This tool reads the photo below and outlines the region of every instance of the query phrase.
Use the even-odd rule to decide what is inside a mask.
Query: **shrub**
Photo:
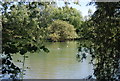
[[[65,41],[67,39],[73,39],[77,37],[77,34],[76,34],[74,26],[70,24],[65,21],[60,20],[57,20],[53,21],[51,25],[47,28],[48,32],[48,38],[52,40],[53,41]]]

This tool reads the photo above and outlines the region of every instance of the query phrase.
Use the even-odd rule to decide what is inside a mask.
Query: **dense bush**
[[[57,20],[53,21],[53,23],[47,28],[48,32],[48,38],[52,40],[53,41],[63,41],[67,39],[73,39],[77,37],[77,34],[76,34],[74,26],[64,21],[60,20]]]

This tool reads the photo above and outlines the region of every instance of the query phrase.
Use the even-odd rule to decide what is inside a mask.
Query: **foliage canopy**
[[[57,20],[53,21],[53,23],[48,27],[49,37],[48,38],[54,41],[65,41],[67,39],[72,39],[77,37],[77,34],[76,34],[74,26],[64,21],[60,20]]]
[[[92,64],[94,64],[94,75],[95,75],[97,80],[101,81],[104,80],[109,81],[113,81],[117,79],[116,72],[117,74],[120,64],[120,32],[120,14],[120,2],[104,2],[98,3],[100,2],[95,2],[96,8],[97,9],[93,15],[92,14],[91,19],[85,22],[87,24],[84,24],[87,29],[86,31],[81,31],[81,32],[84,36],[82,37],[87,37],[88,41],[89,39],[91,43],[91,45],[87,47],[90,48],[90,55],[91,54],[93,58],[92,60],[94,60],[95,58],[96,62]],[[94,49],[94,52],[91,50],[92,49]],[[81,30],[85,30],[84,28]],[[88,45],[86,44],[85,44],[86,46]]]

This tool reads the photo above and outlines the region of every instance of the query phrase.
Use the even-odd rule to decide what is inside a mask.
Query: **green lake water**
[[[26,73],[24,76],[25,79],[81,79],[86,77],[90,75],[92,75],[93,71],[93,67],[92,64],[89,64],[90,60],[90,56],[88,55],[87,59],[82,62],[78,62],[76,58],[77,50],[77,45],[78,45],[76,41],[71,41],[67,42],[48,42],[47,41],[46,46],[50,51],[48,54],[43,52],[35,53],[29,53],[27,54],[28,58],[26,58],[25,65],[25,71],[26,69],[25,73]],[[22,60],[24,58],[18,54],[13,56],[14,60],[14,63],[18,65],[20,68],[22,65],[22,63],[16,61],[18,60]]]

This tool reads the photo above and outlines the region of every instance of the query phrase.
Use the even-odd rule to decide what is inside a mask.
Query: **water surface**
[[[48,54],[43,52],[36,53],[32,54],[33,53],[28,53],[27,56],[30,57],[26,59],[25,63],[26,75],[23,77],[26,79],[81,79],[87,77],[88,75],[92,75],[93,71],[92,69],[93,69],[92,65],[88,63],[90,62],[90,56],[88,55],[87,59],[82,62],[78,62],[76,59],[77,49],[77,42],[73,41],[69,41],[71,42],[48,42],[46,43],[46,47],[48,47],[50,51]],[[22,63],[17,62],[17,60],[21,60],[23,59],[22,56],[18,55],[15,55],[14,57],[13,55],[14,61],[20,68],[22,65]]]

